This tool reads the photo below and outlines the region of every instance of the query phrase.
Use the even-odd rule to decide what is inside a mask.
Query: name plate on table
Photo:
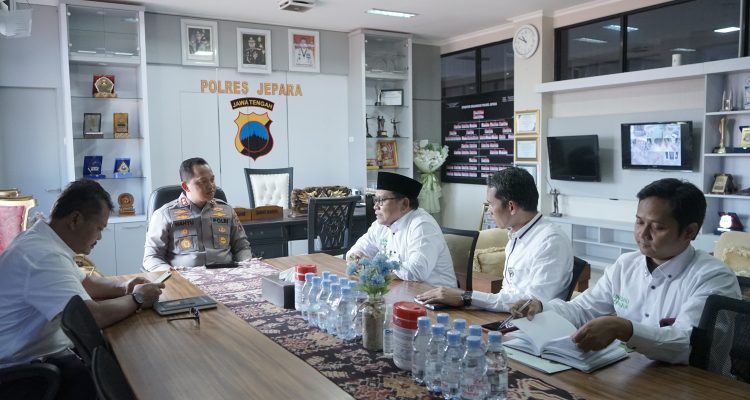
[[[245,222],[253,220],[268,220],[283,219],[283,209],[282,207],[270,205],[271,206],[260,206],[252,209],[237,207],[234,208],[235,213],[237,214],[240,221]]]
[[[279,307],[286,309],[294,309],[294,283],[281,280],[272,276],[262,276],[262,295],[263,299]]]

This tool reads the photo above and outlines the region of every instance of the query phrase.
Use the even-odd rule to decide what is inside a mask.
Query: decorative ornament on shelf
[[[436,175],[436,171],[443,165],[447,158],[448,154],[448,147],[430,143],[426,140],[421,140],[414,143],[414,163],[421,174],[420,181],[423,186],[418,198],[420,202],[420,206],[426,211],[430,213],[436,213],[440,211],[440,206],[439,199],[442,195],[442,189],[439,181]]]
[[[361,305],[357,312],[362,313],[363,335],[363,348],[379,352],[382,348],[382,338],[385,308],[384,295],[389,291],[388,287],[393,278],[392,272],[400,268],[401,262],[390,259],[382,252],[378,252],[371,260],[366,258],[350,258],[347,270],[347,275],[357,277],[359,282],[356,289],[367,294],[367,299]]]

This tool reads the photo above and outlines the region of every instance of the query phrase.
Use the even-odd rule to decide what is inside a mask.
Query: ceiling
[[[318,0],[312,9],[303,13],[280,10],[276,0],[141,0],[136,3],[145,5],[147,11],[212,19],[243,21],[265,24],[347,32],[360,28],[364,28],[412,33],[418,42],[438,45],[460,36],[510,23],[510,19],[543,10],[544,15],[552,15],[555,11],[598,0],[409,0]],[[417,13],[416,17],[407,19],[365,14],[371,8]]]

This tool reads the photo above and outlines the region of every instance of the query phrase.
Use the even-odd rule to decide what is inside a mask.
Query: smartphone
[[[162,283],[169,279],[172,276],[172,272],[170,271],[166,271],[153,282],[155,283]]]
[[[235,268],[239,266],[239,262],[230,262],[226,263],[222,263],[208,264],[205,266],[207,270],[208,269],[229,268]]]
[[[510,332],[518,330],[518,328],[514,326],[511,325],[510,327],[507,326],[501,329],[499,329],[499,328],[503,321],[498,321],[490,323],[489,323],[482,325],[482,328],[489,331],[499,331],[504,334]]]
[[[436,303],[426,303],[414,297],[414,301],[427,309],[434,311],[443,309],[450,308],[450,306],[444,304]]]

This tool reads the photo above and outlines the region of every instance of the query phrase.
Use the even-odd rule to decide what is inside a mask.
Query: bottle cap
[[[342,297],[346,296],[350,296],[351,294],[351,288],[347,287],[342,287],[344,288],[341,288]]]
[[[426,316],[422,316],[417,319],[418,324],[418,327],[421,329],[428,329],[430,326],[430,322],[431,324],[430,318]]]
[[[435,336],[443,336],[445,333],[445,326],[442,324],[434,324],[436,325],[432,325],[431,330],[432,335]]]
[[[461,331],[464,331],[466,328],[467,321],[464,319],[454,319],[453,324],[453,329]]]
[[[418,318],[426,315],[426,309],[420,305],[413,302],[401,301],[393,304],[393,321],[395,325],[407,329],[417,329],[418,325]]]
[[[338,283],[331,283],[330,286],[331,292],[336,293],[336,292],[340,292],[341,287],[340,286]]]
[[[479,349],[481,346],[481,337],[477,336],[469,336],[467,339],[467,348],[470,349]]]
[[[313,279],[313,285],[320,285],[322,280],[323,279],[319,276],[314,276]]]
[[[488,343],[493,344],[501,344],[502,342],[502,333],[498,331],[490,331],[488,334]]]
[[[304,281],[312,281],[312,280],[315,275],[315,273],[313,272],[308,272],[304,274]]]
[[[445,313],[438,313],[436,316],[436,322],[444,325],[448,325],[449,321],[449,314]]]
[[[324,280],[322,284],[324,289],[330,289],[331,283],[331,281],[329,280]]]
[[[461,332],[456,330],[451,330],[447,332],[448,344],[451,345],[455,345],[460,343],[461,337]]]
[[[482,336],[482,327],[479,325],[470,325],[468,329],[468,335],[471,336]]]

